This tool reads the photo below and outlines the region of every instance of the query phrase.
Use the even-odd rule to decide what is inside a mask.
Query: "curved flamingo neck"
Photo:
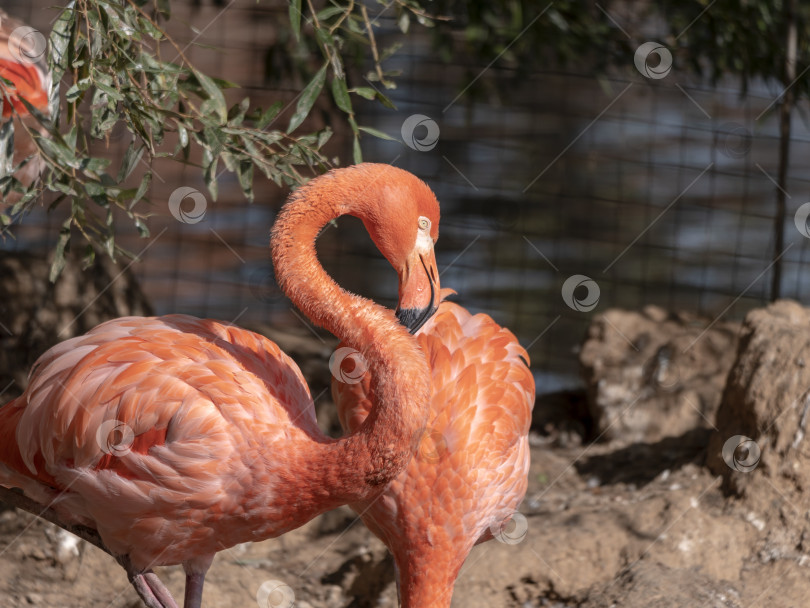
[[[424,356],[415,339],[397,321],[393,313],[371,301],[341,289],[318,262],[315,241],[321,229],[330,221],[346,213],[372,222],[387,166],[378,166],[372,170],[356,168],[318,178],[294,194],[279,214],[272,232],[272,254],[277,282],[295,305],[314,323],[322,326],[363,355],[368,365],[374,402],[370,415],[355,433],[339,440],[320,443],[313,453],[306,454],[303,483],[317,484],[328,497],[322,504],[326,508],[375,496],[405,468],[427,420],[430,389],[429,371]]]

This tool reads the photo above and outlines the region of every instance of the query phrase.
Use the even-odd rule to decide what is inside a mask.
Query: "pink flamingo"
[[[398,593],[402,608],[450,607],[454,584],[465,560],[474,545],[494,537],[511,544],[521,541],[526,530],[509,530],[508,526],[522,526],[526,519],[514,513],[526,493],[529,467],[528,433],[536,390],[527,354],[510,331],[497,325],[487,314],[472,315],[457,304],[442,301],[437,313],[415,334],[432,370],[432,394],[427,428],[416,456],[379,497],[352,502],[352,506],[373,533],[385,543],[396,559]],[[372,411],[375,391],[372,375],[366,374],[355,384],[333,381],[332,390],[343,428],[356,433]]]
[[[216,552],[236,544],[278,536],[343,503],[372,500],[409,462],[426,419],[430,388],[429,369],[413,335],[385,308],[339,288],[318,263],[314,244],[319,231],[331,220],[345,214],[357,216],[400,277],[401,317],[414,328],[435,311],[440,291],[433,248],[439,217],[438,203],[429,188],[410,173],[384,165],[366,164],[330,172],[294,192],[278,216],[271,237],[274,272],[283,290],[305,314],[362,353],[369,364],[375,398],[368,419],[350,435],[336,441],[318,431],[311,395],[297,366],[270,340],[232,325],[180,315],[149,318],[128,317],[110,321],[48,350],[35,364],[25,394],[0,409],[0,486],[17,488],[69,528],[98,533],[104,547],[126,567],[132,583],[149,608],[177,605],[151,570],[152,566],[182,564],[186,573],[185,607],[199,608],[205,575]]]
[[[34,30],[0,10],[0,76],[14,85],[11,89],[5,83],[1,83],[3,102],[2,118],[9,118],[14,112],[23,117],[30,113],[21,98],[42,112],[48,109],[48,97],[51,79],[47,64],[43,37]],[[38,42],[43,43],[43,48],[35,48]]]
[[[18,167],[23,160],[30,159],[14,173],[14,177],[27,187],[38,178],[44,166],[36,144],[23,126],[47,136],[47,131],[33,118],[23,100],[39,111],[47,114],[51,79],[44,46],[46,41],[39,33],[0,10],[0,78],[13,84],[13,87],[0,80],[0,98],[2,102],[2,123],[13,119],[15,130],[13,160],[14,167]],[[4,196],[0,193],[0,203],[15,204],[22,196],[13,190]]]

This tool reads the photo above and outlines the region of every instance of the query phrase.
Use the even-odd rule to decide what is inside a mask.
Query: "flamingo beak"
[[[399,290],[399,303],[396,311],[396,315],[400,322],[413,334],[421,328],[437,310],[440,297],[440,289],[439,276],[432,241],[429,247],[423,250],[415,249],[407,259],[404,270],[400,273]]]

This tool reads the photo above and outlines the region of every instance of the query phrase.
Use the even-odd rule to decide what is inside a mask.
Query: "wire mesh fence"
[[[775,251],[778,131],[774,107],[780,92],[757,82],[744,95],[736,81],[708,87],[675,66],[662,78],[650,78],[634,67],[632,56],[610,76],[552,67],[518,79],[500,64],[445,64],[435,57],[427,36],[412,35],[391,63],[403,73],[397,89],[390,92],[396,111],[369,102],[358,107],[358,121],[399,138],[399,142],[363,138],[364,160],[393,164],[416,173],[434,189],[442,205],[441,235],[437,249],[442,285],[457,290],[456,300],[476,312],[485,312],[512,329],[529,350],[541,393],[578,384],[575,351],[592,316],[611,307],[640,308],[650,304],[700,313],[714,319],[735,319],[770,299],[772,273],[781,268],[781,295],[804,301],[810,296],[804,270],[808,255],[808,229],[802,205],[810,199],[810,176],[805,161],[810,151],[810,134],[804,121],[793,120],[784,249]],[[158,313],[181,312],[230,320],[300,324],[273,282],[267,244],[272,221],[286,194],[270,183],[257,184],[255,204],[245,203],[235,182],[221,182],[219,198],[214,203],[194,169],[165,159],[153,165],[151,238],[139,239],[134,231],[122,233],[121,242],[139,258],[132,266]],[[174,2],[177,21],[201,25],[193,40],[186,34],[190,57],[209,73],[240,83],[257,103],[295,99],[297,83],[269,84],[274,59],[268,56],[269,43],[278,35],[285,5],[236,1],[222,6]],[[397,279],[356,221],[342,220],[320,238],[318,250],[325,267],[342,285],[393,307]],[[49,214],[40,208],[26,216],[0,248],[45,251],[54,246],[59,224],[59,211]],[[205,195],[197,222],[170,209],[171,195],[180,187],[194,188]],[[7,9],[46,32],[54,13],[37,2],[9,2]],[[345,131],[337,131],[331,150],[346,164],[350,153]],[[105,144],[111,156],[121,155],[127,144],[126,131]],[[392,16],[379,16],[384,38],[396,35]],[[192,201],[187,199],[179,209],[191,214]],[[318,120],[330,120],[326,109]]]

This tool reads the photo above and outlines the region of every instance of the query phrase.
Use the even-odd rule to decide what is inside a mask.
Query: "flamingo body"
[[[297,484],[287,469],[321,437],[308,388],[297,366],[271,340],[231,325],[179,315],[154,318],[123,318],[103,323],[84,335],[58,344],[36,362],[26,394],[0,409],[0,462],[6,463],[4,482],[13,482],[44,504],[51,504],[67,521],[95,527],[112,552],[128,556],[139,570],[204,557],[241,542],[276,536],[307,522],[306,509],[289,508],[308,501],[310,490]],[[258,439],[273,458],[258,452]]]
[[[397,565],[400,597],[404,608],[449,606],[454,582],[462,565],[474,544],[491,538],[515,512],[526,492],[529,463],[528,434],[534,398],[534,380],[528,368],[528,355],[513,335],[484,314],[473,315],[458,305],[443,300],[437,312],[416,335],[432,373],[431,406],[426,430],[418,451],[403,473],[391,482],[379,499],[351,504],[371,530],[391,549]],[[367,374],[358,384],[332,383],[342,426],[349,431],[361,424],[370,410],[372,398]]]
[[[60,523],[80,523],[99,533],[101,544],[125,567],[136,590],[150,608],[171,608],[176,604],[151,570],[154,566],[182,563],[186,572],[186,608],[200,608],[204,576],[216,552],[238,543],[273,537],[303,524],[319,514],[351,501],[371,499],[402,471],[414,452],[414,437],[427,417],[430,376],[423,351],[392,311],[339,288],[316,260],[315,239],[326,223],[344,214],[358,216],[400,277],[400,298],[410,303],[403,316],[411,323],[422,323],[436,307],[440,290],[433,246],[438,234],[439,204],[426,184],[407,172],[386,165],[364,164],[320,175],[291,195],[275,222],[270,244],[278,283],[306,315],[363,353],[373,377],[375,408],[356,432],[340,439],[327,438],[317,428],[311,395],[298,368],[272,341],[232,325],[180,315],[151,318],[128,317],[110,321],[50,349],[36,362],[24,395],[0,409],[0,486],[21,489],[36,505],[53,510]]]

